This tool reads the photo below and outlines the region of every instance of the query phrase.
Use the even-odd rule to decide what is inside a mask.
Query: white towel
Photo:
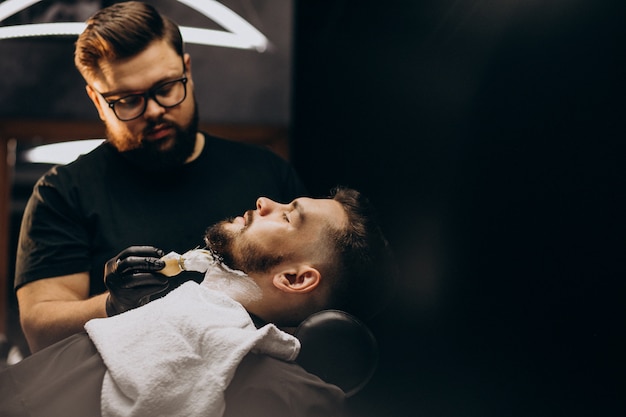
[[[267,354],[286,361],[294,360],[300,349],[299,340],[269,324],[257,330],[243,306],[223,294],[192,282],[187,282],[167,295],[144,306],[110,318],[90,320],[85,327],[108,368],[103,383],[101,404],[103,417],[125,416],[200,416],[205,417],[222,416],[225,408],[224,392],[242,358],[250,351]]]

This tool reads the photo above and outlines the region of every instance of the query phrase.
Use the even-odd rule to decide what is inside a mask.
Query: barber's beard
[[[195,146],[199,122],[198,109],[195,104],[192,119],[188,126],[184,128],[164,120],[149,121],[143,132],[137,137],[131,136],[127,133],[121,133],[113,131],[107,125],[107,136],[109,140],[121,153],[124,157],[144,170],[151,172],[164,172],[182,166],[193,153]],[[156,126],[163,124],[174,129],[175,137],[172,146],[166,149],[162,148],[164,141],[171,140],[170,136],[156,141],[145,140],[145,136]]]
[[[281,256],[267,253],[252,242],[246,240],[243,234],[245,228],[238,232],[227,230],[224,226],[232,222],[230,219],[218,223],[208,228],[205,234],[205,241],[208,248],[221,258],[223,263],[233,269],[240,270],[249,273],[263,273],[268,271],[273,267],[281,263],[285,259]]]

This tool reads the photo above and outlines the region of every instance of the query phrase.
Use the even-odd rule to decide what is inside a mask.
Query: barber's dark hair
[[[87,81],[99,75],[99,66],[102,60],[113,61],[131,57],[143,51],[155,40],[166,40],[178,54],[183,58],[183,41],[179,28],[172,20],[162,15],[153,7],[145,3],[134,1],[117,3],[100,10],[87,20],[85,29],[77,39],[75,51],[75,65]]]
[[[356,190],[339,186],[332,190],[331,197],[342,205],[348,217],[348,227],[330,232],[330,239],[334,244],[337,257],[334,259],[336,267],[334,274],[329,307],[343,310],[363,319],[369,319],[381,311],[389,300],[396,281],[397,272],[394,254],[377,221],[377,213],[368,199]]]

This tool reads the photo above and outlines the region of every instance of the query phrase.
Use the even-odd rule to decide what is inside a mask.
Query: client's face
[[[269,272],[272,268],[284,262],[314,262],[322,252],[320,243],[325,236],[329,227],[337,229],[345,227],[347,220],[347,216],[341,204],[331,199],[298,198],[289,204],[281,204],[264,197],[257,199],[256,210],[248,210],[241,216],[223,221],[209,228],[205,236],[207,246],[221,256],[225,264],[233,268],[249,273]]]

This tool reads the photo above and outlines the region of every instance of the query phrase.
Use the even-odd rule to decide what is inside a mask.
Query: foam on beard
[[[169,276],[173,276],[183,271],[194,271],[206,274],[201,284],[202,285],[213,290],[221,292],[233,299],[243,304],[258,300],[262,297],[260,288],[252,278],[242,271],[231,269],[220,260],[212,251],[203,249],[195,249],[186,252],[181,255],[175,252],[170,252],[161,259],[165,261],[166,265],[164,269],[159,272],[164,275]]]

